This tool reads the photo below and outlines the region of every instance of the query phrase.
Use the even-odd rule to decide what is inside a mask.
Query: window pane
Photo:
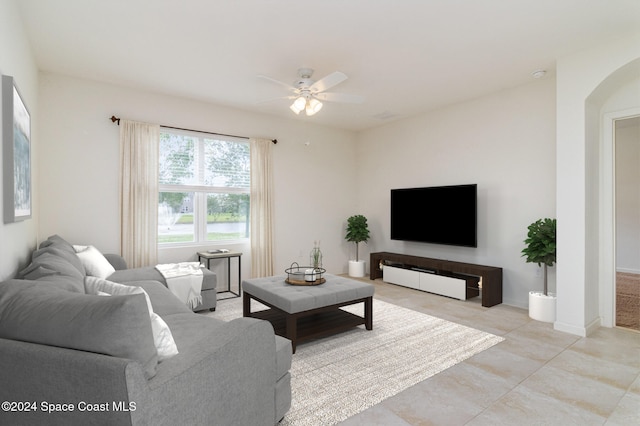
[[[204,184],[210,186],[225,187],[246,188],[250,188],[250,152],[249,143],[222,141],[218,140],[204,139],[204,146],[205,163],[204,178]]]
[[[209,193],[207,196],[207,241],[216,241],[245,238],[249,238],[249,194],[231,194]]]
[[[197,138],[189,136],[172,134],[160,132],[159,159],[159,184],[196,184],[196,172],[197,160],[196,156]]]
[[[159,197],[158,220],[158,243],[193,242],[195,233],[194,229],[194,214],[193,210],[194,202],[194,192],[160,192]]]

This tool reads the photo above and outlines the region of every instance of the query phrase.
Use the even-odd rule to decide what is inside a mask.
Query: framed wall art
[[[24,220],[30,218],[32,214],[31,185],[31,117],[28,109],[12,77],[3,75],[2,80],[3,170],[3,213],[4,223],[10,223]]]

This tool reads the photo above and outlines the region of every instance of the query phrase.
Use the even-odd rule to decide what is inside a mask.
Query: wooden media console
[[[408,255],[385,252],[370,253],[370,279],[383,278],[383,272],[380,268],[381,262],[384,267],[393,267],[394,283],[409,287],[463,299],[477,295],[477,287],[473,283],[478,281],[473,277],[479,277],[481,281],[482,306],[489,307],[502,303],[502,268]],[[447,289],[446,278],[463,281],[463,290]],[[421,280],[426,284],[421,285]],[[460,291],[464,293],[460,296]]]

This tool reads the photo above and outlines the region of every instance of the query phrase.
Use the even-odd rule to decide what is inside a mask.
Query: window
[[[245,139],[161,128],[160,135],[159,162],[158,244],[200,243],[235,240],[249,238],[250,168],[250,143]]]

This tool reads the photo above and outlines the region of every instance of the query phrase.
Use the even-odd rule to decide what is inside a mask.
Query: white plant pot
[[[545,296],[543,292],[535,291],[531,291],[529,294],[529,315],[532,319],[544,322],[554,322],[556,318],[556,296],[552,292]]]
[[[349,263],[349,276],[354,277],[364,277],[365,275],[365,270],[366,262],[363,260],[354,261],[356,260],[350,260]]]

